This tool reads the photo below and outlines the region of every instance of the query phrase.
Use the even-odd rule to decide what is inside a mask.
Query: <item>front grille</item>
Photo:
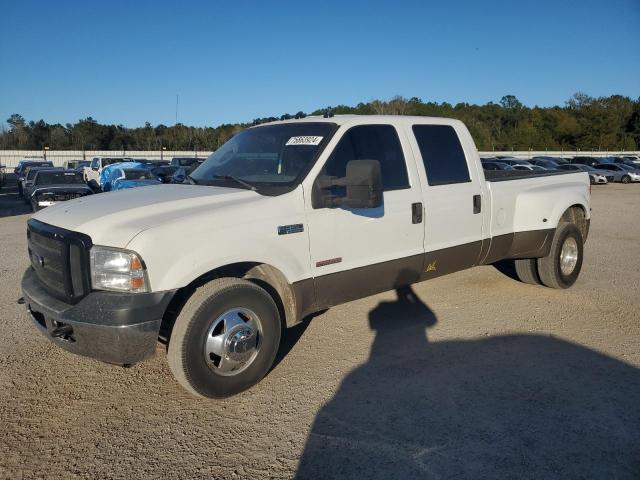
[[[90,291],[89,265],[89,250],[92,244],[89,236],[56,227],[31,219],[28,223],[27,235],[28,239],[28,250],[31,264],[39,281],[46,290],[58,299],[71,303],[76,303]]]

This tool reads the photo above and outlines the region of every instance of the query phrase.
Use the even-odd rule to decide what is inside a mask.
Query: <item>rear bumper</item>
[[[145,360],[154,354],[163,315],[175,291],[136,294],[96,291],[90,293],[75,305],[66,304],[52,296],[42,287],[33,270],[29,268],[25,273],[22,280],[22,290],[26,308],[32,322],[40,332],[56,345],[70,352],[114,364],[132,364]]]

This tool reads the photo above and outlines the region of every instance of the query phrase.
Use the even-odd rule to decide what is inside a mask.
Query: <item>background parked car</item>
[[[630,158],[626,157],[614,157],[613,159],[613,163],[627,165],[635,169],[640,169],[640,163],[636,162]]]
[[[170,163],[171,166],[184,167],[189,167],[197,163],[201,163],[205,160],[203,158],[189,157],[173,157]]]
[[[153,185],[160,185],[161,183],[148,167],[146,164],[138,162],[128,162],[110,165],[102,170],[100,181],[100,186],[104,192]]]
[[[151,166],[150,170],[156,179],[163,183],[171,183],[171,179],[176,172],[179,168],[179,167],[167,165],[161,165],[159,166]]]
[[[22,183],[22,195],[26,203],[30,203],[30,196],[33,190],[33,185],[35,177],[38,171],[43,170],[64,170],[59,167],[36,167],[32,166],[25,168],[24,179]]]
[[[636,156],[624,156],[623,159],[628,160],[635,164],[636,165],[640,165],[640,157]]]
[[[515,170],[512,166],[505,163],[498,161],[494,161],[496,162],[482,162],[482,166],[484,170],[506,170],[504,171],[511,170]]]
[[[531,159],[530,162],[534,164],[533,160],[544,160],[551,161],[559,165],[567,164],[570,163],[568,159],[563,158],[559,157],[547,156],[536,156]]]
[[[174,174],[171,179],[171,183],[183,183],[187,180],[187,176],[189,176],[196,168],[200,166],[204,159],[199,159],[199,161],[195,163],[190,166],[183,166],[178,168]]]
[[[601,164],[596,164],[595,168],[602,170],[606,170],[610,172],[614,177],[614,181],[619,182],[625,183],[636,182],[640,182],[640,175],[634,171],[630,171],[626,169],[620,164],[612,164],[605,163]]]
[[[547,170],[557,170],[559,165],[557,162],[552,160],[539,158],[534,158],[529,161],[534,165],[536,165],[542,167]]]
[[[90,161],[80,160],[82,159],[79,159],[75,160],[67,160],[63,162],[63,168],[66,169],[74,169],[74,170],[78,168],[80,163],[83,162],[87,162],[87,167],[89,163],[90,165]]]
[[[571,159],[571,164],[581,164],[588,165],[593,167],[598,164],[611,163],[603,158],[590,157],[586,156],[576,156]]]
[[[5,184],[6,174],[6,168],[4,165],[0,165],[0,188],[1,190],[4,184]]]
[[[86,185],[82,173],[75,170],[65,170],[59,168],[55,169],[40,169],[36,174],[33,183],[33,187],[31,195],[29,199],[34,212],[57,203],[91,194],[94,192]]]
[[[499,162],[507,164],[513,167],[517,165],[529,166],[533,166],[532,165],[528,160],[512,158],[507,158],[503,159],[498,159]]]
[[[628,171],[632,172],[636,174],[640,174],[640,165],[636,166],[633,166],[625,164],[617,164],[621,167]]]
[[[546,171],[546,169],[542,167],[537,165],[528,164],[516,164],[511,166],[516,170],[529,171]]]
[[[65,161],[63,164],[63,168],[67,169],[71,169],[79,171],[82,171],[84,167],[89,167],[92,161],[88,160],[68,160],[70,161]]]
[[[53,162],[44,160],[40,160],[22,159],[17,165],[14,169],[14,174],[16,175],[18,186],[18,191],[19,195],[22,195],[22,190],[25,173],[27,168],[33,166],[46,166],[53,167]]]
[[[100,175],[105,167],[112,164],[117,163],[129,162],[132,160],[127,157],[94,157],[91,162],[90,166],[83,168],[83,174],[86,181],[94,180],[99,183],[100,181]]]
[[[606,184],[610,181],[613,181],[613,176],[604,170],[598,170],[594,168],[587,165],[577,164],[569,164],[565,165],[561,165],[557,168],[560,170],[571,171],[584,171],[588,173],[590,180],[590,184]]]

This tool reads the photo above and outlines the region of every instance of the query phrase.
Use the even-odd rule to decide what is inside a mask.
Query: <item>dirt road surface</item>
[[[18,304],[21,275],[27,266],[25,224],[29,216],[12,193],[0,193],[0,478],[165,478],[469,478],[597,478],[640,479],[640,185],[607,185],[593,189],[593,216],[582,274],[576,286],[564,292],[522,284],[489,265],[416,285],[412,292],[390,292],[339,306],[286,333],[279,363],[256,388],[225,401],[204,401],[190,397],[171,377],[162,344],[151,361],[125,369],[72,355],[53,346],[29,323],[23,306]]]

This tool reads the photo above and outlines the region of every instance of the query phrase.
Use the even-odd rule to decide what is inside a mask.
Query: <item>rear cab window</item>
[[[455,129],[449,125],[425,125],[413,125],[412,129],[422,157],[428,183],[431,186],[445,185],[471,182],[469,170],[465,154]]]

